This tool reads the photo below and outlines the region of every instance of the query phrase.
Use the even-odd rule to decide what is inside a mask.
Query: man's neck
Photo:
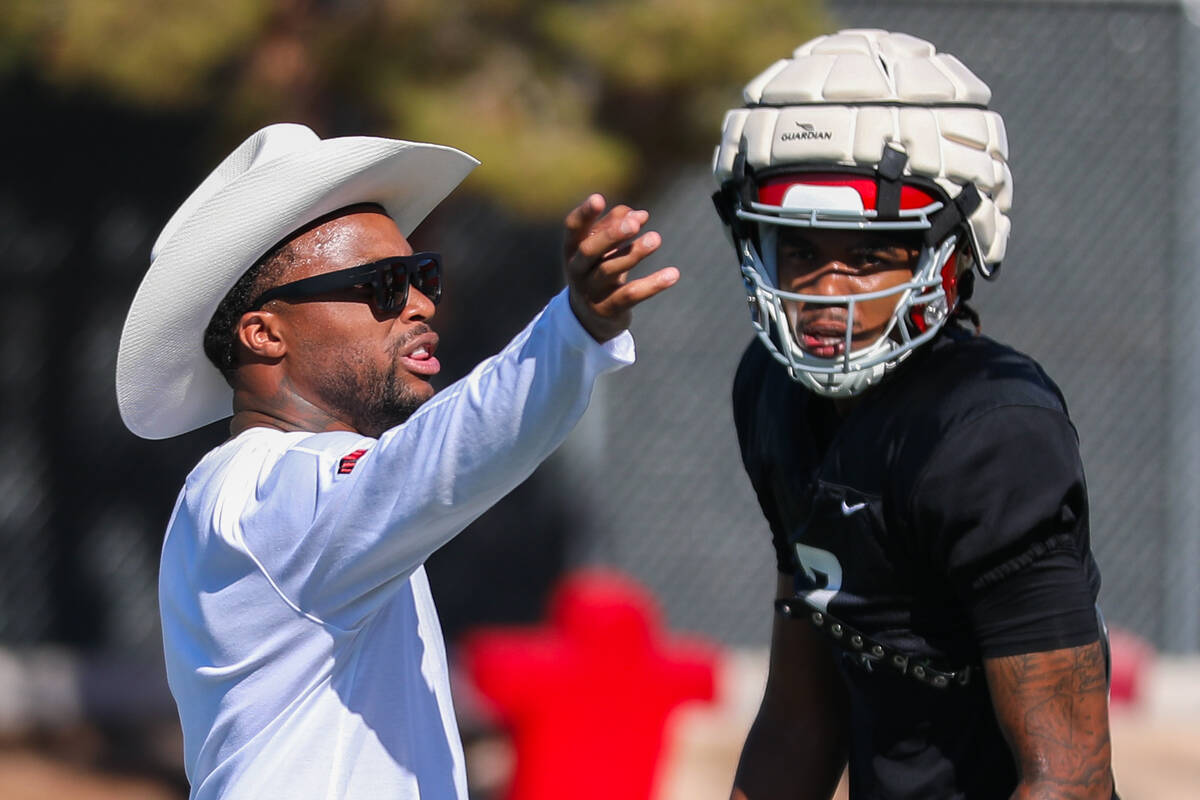
[[[235,387],[233,404],[234,414],[230,424],[231,435],[235,436],[245,430],[254,427],[264,427],[286,432],[305,431],[314,433],[332,431],[356,431],[353,426],[295,393],[280,387],[269,395],[242,387]]]

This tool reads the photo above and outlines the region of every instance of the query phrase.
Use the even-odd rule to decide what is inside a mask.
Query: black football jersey
[[[1100,579],[1090,548],[1086,487],[1074,430],[1060,391],[1035,361],[1009,347],[951,326],[840,413],[833,402],[804,390],[756,340],[744,354],[734,382],[734,413],[743,461],[772,532],[779,570],[794,575],[796,597],[806,605],[795,625],[823,615],[912,662],[971,679],[942,688],[855,657],[851,647],[830,640],[851,698],[851,791],[854,798],[1007,798],[1017,783],[1013,759],[997,725],[980,667],[982,658],[1079,646],[1099,639],[1094,607]],[[1068,565],[1066,571],[1032,569],[1049,558]]]

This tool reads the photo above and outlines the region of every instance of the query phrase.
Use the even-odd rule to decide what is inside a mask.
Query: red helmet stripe
[[[779,176],[767,179],[758,188],[758,200],[765,204],[777,206],[781,205],[788,189],[794,185],[801,184],[820,186],[845,186],[855,189],[862,199],[864,210],[877,210],[877,185],[875,179],[868,177],[843,173],[831,173],[813,172],[800,175],[795,174]],[[936,198],[923,189],[908,184],[901,187],[900,208],[906,210],[922,208],[936,202]]]

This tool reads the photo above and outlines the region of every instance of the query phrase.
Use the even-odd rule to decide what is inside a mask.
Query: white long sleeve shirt
[[[408,421],[375,439],[348,432],[310,433],[251,428],[207,454],[187,478],[165,535],[159,589],[168,679],[180,713],[191,798],[434,800],[467,797],[463,757],[449,691],[445,648],[423,566],[427,557],[523,480],[560,444],[583,413],[598,375],[633,362],[633,343],[628,333],[600,346],[575,320],[563,292],[508,347],[423,405]]]

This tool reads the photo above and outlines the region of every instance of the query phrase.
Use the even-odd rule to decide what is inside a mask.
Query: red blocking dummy
[[[628,578],[612,572],[584,571],[566,577],[553,595],[548,623],[534,628],[491,628],[465,636],[461,651],[468,674],[510,729],[516,753],[516,765],[507,800],[613,800],[647,800],[652,796],[663,752],[665,726],[670,712],[684,701],[713,699],[716,648],[696,640],[666,639],[660,629],[656,604],[649,592]]]

